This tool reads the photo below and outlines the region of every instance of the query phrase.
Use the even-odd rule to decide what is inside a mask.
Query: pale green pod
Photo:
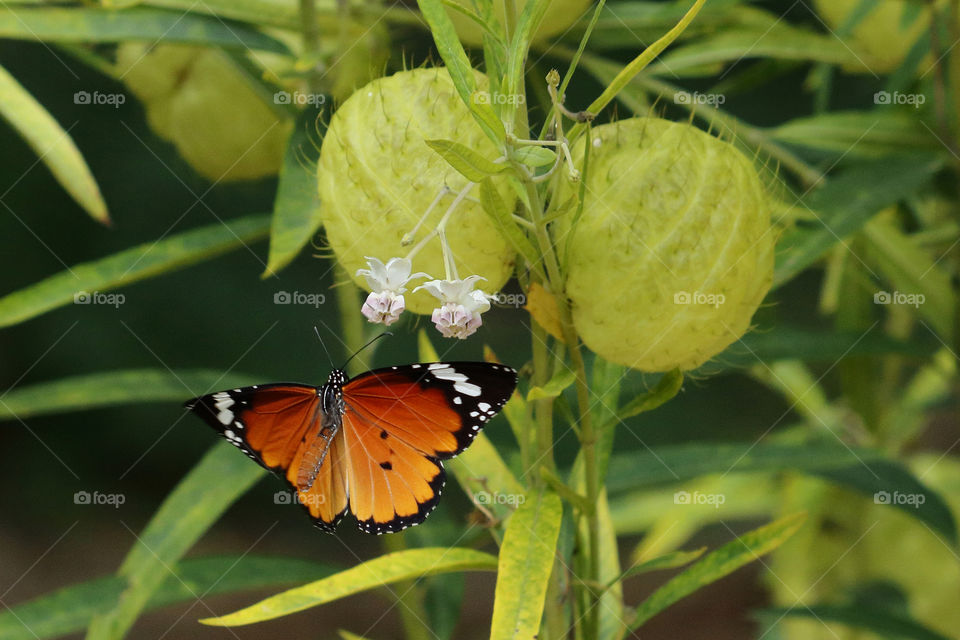
[[[355,92],[332,116],[323,142],[318,167],[318,180],[324,226],[328,242],[340,263],[359,286],[368,289],[365,279],[355,275],[358,269],[367,268],[366,256],[376,257],[385,263],[391,257],[405,257],[413,245],[434,228],[453,201],[454,195],[443,196],[409,246],[401,246],[401,239],[412,230],[445,185],[456,192],[464,188],[469,182],[424,142],[431,139],[450,139],[492,160],[499,156],[493,144],[484,134],[456,92],[448,72],[443,67],[405,71],[373,81]],[[475,274],[487,278],[477,286],[490,294],[499,290],[513,272],[514,252],[476,201],[463,200],[450,219],[445,232],[461,278]],[[413,259],[413,272],[424,272],[441,279],[445,277],[440,240],[433,237]],[[425,291],[405,294],[407,310],[426,315],[439,305],[437,300]],[[516,202],[508,187],[500,181],[497,188],[506,202]],[[485,88],[487,79],[477,72],[477,83]],[[410,290],[424,280],[414,280],[409,286]],[[479,189],[474,189],[472,195],[479,199]]]
[[[696,368],[737,340],[749,329],[751,318],[772,284],[775,236],[770,220],[770,201],[753,163],[731,145],[692,126],[655,118],[634,118],[593,128],[583,214],[568,243],[572,214],[558,221],[553,233],[558,246],[569,248],[566,292],[572,302],[574,325],[587,346],[609,361],[650,372]],[[583,143],[572,152],[577,166],[582,166]]]

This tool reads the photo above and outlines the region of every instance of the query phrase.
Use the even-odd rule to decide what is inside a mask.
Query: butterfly
[[[505,365],[482,362],[448,362],[401,365],[372,370],[350,379],[341,368],[332,370],[326,383],[318,387],[293,383],[265,384],[216,392],[187,401],[184,405],[259,464],[284,479],[318,528],[332,533],[348,510],[354,515],[362,532],[379,534],[398,531],[422,522],[437,505],[446,478],[442,461],[454,457],[466,449],[483,426],[501,410],[517,386],[517,371]]]

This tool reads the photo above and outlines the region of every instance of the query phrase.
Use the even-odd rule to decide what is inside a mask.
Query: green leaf
[[[203,624],[228,627],[239,626],[277,618],[299,611],[337,600],[344,597],[404,580],[409,580],[449,572],[476,571],[494,571],[497,566],[497,559],[489,554],[465,548],[448,548],[437,547],[406,550],[383,555],[326,578],[274,595],[241,610],[222,616],[199,620]]]
[[[278,272],[290,263],[317,232],[322,222],[320,203],[315,172],[311,170],[319,155],[320,136],[315,126],[320,114],[319,109],[304,109],[298,117],[286,148],[283,164],[280,170],[272,218],[267,268],[261,276],[265,278]]]
[[[95,261],[81,264],[0,298],[0,327],[10,326],[72,302],[81,293],[102,292],[196,263],[263,238],[267,235],[270,221],[268,216],[250,216],[183,232],[156,242],[146,243]]]
[[[152,402],[180,402],[207,392],[218,386],[231,388],[256,383],[254,378],[240,374],[224,374],[217,370],[190,370],[170,371],[163,369],[131,369],[74,376],[14,389],[5,394],[0,401],[0,420],[85,410],[117,405]]]
[[[614,582],[620,582],[630,577],[650,572],[675,568],[683,566],[699,558],[706,551],[706,547],[702,547],[692,551],[674,551],[640,563],[633,565],[621,574]]]
[[[66,43],[119,42],[129,40],[157,41],[189,43],[230,48],[260,50],[289,55],[290,51],[283,43],[248,25],[187,11],[140,7],[133,7],[120,10],[79,7],[32,7],[15,9],[7,8],[0,9],[0,37]]]
[[[899,462],[890,460],[881,452],[869,449],[848,447],[839,443],[776,444],[762,443],[735,443],[689,444],[660,447],[655,450],[616,454],[611,457],[607,486],[611,496],[640,488],[674,483],[714,473],[742,473],[789,470],[823,478],[879,501],[885,492],[888,498],[894,494],[924,496],[923,503],[919,505],[889,500],[885,503],[925,523],[952,541],[956,540],[956,524],[948,506],[939,494],[921,482]]]
[[[496,128],[491,125],[489,113],[481,115],[477,113],[490,109],[488,104],[486,109],[478,106],[472,99],[477,89],[477,78],[464,49],[457,36],[453,23],[447,13],[441,0],[416,0],[423,18],[427,23],[441,57],[444,62],[459,95],[475,119],[487,135],[497,146],[501,146],[505,135],[502,123]]]
[[[174,566],[174,575],[169,575],[146,604],[145,610],[151,610],[181,602],[190,602],[215,595],[275,587],[315,579],[334,572],[333,568],[307,561],[291,558],[246,555],[231,557],[204,557],[185,560]],[[34,640],[38,638],[51,638],[82,631],[96,615],[106,613],[122,593],[127,583],[119,576],[110,576],[66,587],[18,605],[0,613],[0,640]]]
[[[780,142],[851,157],[875,157],[908,151],[935,151],[939,149],[939,143],[914,115],[890,110],[854,111],[832,112],[794,119],[767,131],[770,137]]]
[[[205,0],[201,4],[191,0],[132,0],[132,2],[175,10],[179,13],[197,13],[250,23],[259,27],[266,26],[277,26],[292,30],[298,30],[302,22],[298,3],[293,0]],[[325,25],[322,6],[318,6],[318,20]],[[326,20],[334,21],[339,18],[326,18]],[[332,12],[336,15],[335,7]],[[115,4],[118,0],[112,0]]]
[[[863,234],[867,243],[866,260],[886,277],[890,283],[897,290],[893,293],[908,296],[905,300],[914,300],[917,310],[945,341],[951,342],[953,333],[953,317],[956,301],[948,272],[944,271],[928,253],[914,244],[908,236],[901,231],[892,220],[884,217],[873,220],[864,226]],[[899,303],[891,297],[893,304]]]
[[[708,585],[777,548],[797,531],[806,519],[806,513],[798,513],[781,519],[747,533],[712,552],[657,590],[637,608],[635,618],[631,625],[631,629],[638,628],[655,615],[681,599]]]
[[[528,495],[526,500],[509,519],[500,552],[490,636],[491,640],[530,639],[538,634],[544,607],[548,582],[552,571],[563,511],[560,499],[553,493],[542,490]]]
[[[512,33],[512,39],[508,46],[503,82],[503,93],[508,97],[523,95],[524,85],[524,78],[530,45],[533,35],[538,28],[551,4],[550,0],[528,0],[522,6],[522,10]],[[509,102],[502,111],[507,121],[515,121],[513,115],[521,106],[518,101]]]
[[[485,179],[480,185],[480,198],[482,207],[497,227],[502,235],[510,242],[516,252],[520,254],[529,266],[544,277],[540,255],[526,234],[513,218],[513,212],[505,203],[491,180]]]
[[[650,66],[648,72],[653,74],[688,75],[704,75],[700,69],[713,69],[715,65],[738,61],[747,58],[757,58],[802,61],[817,61],[863,68],[863,64],[843,41],[833,36],[789,26],[782,20],[773,28],[727,30],[709,37],[698,39],[692,43],[672,50],[657,63]]]
[[[773,288],[779,287],[817,260],[833,246],[860,228],[878,212],[913,194],[927,183],[943,164],[940,160],[927,157],[898,157],[853,165],[815,191],[806,204],[816,214],[817,220],[813,228],[799,228],[784,236],[779,243]]]
[[[621,408],[616,416],[621,420],[655,409],[673,398],[681,389],[684,379],[684,374],[678,368],[664,374],[653,389],[636,397]]]
[[[204,457],[178,484],[165,500],[142,532],[136,535],[136,542],[125,558],[118,572],[128,585],[109,612],[96,616],[88,631],[87,640],[114,640],[122,637],[131,627],[158,589],[169,577],[170,569],[219,518],[228,507],[266,473],[264,469],[253,463],[233,446],[225,441],[214,446]]]
[[[509,165],[502,163],[495,163],[485,158],[476,152],[461,144],[450,140],[435,139],[425,141],[428,146],[440,155],[455,169],[470,181],[479,183],[489,176],[499,173],[507,169]]]
[[[513,156],[516,161],[531,167],[539,167],[551,165],[555,163],[557,158],[556,152],[549,148],[545,147],[528,145],[530,146],[521,146],[514,151]]]
[[[873,332],[865,336],[862,332],[850,331],[820,331],[779,325],[768,330],[748,333],[721,353],[714,361],[707,363],[696,370],[693,376],[713,375],[721,371],[745,367],[763,362],[770,363],[780,360],[797,359],[807,362],[826,362],[830,364],[846,356],[899,354],[922,358],[932,355],[940,345],[934,338],[924,342],[905,342],[879,332]]]
[[[606,87],[599,97],[595,99],[587,109],[589,113],[597,114],[611,102],[612,102],[630,81],[646,67],[675,40],[680,36],[697,15],[705,3],[705,0],[696,0],[674,27],[649,46],[639,55],[626,65]],[[568,138],[571,142],[575,141],[585,128],[583,124],[578,124],[569,131]]]
[[[852,628],[871,632],[879,637],[894,640],[951,640],[946,636],[942,635],[912,618],[877,607],[859,603],[855,605],[840,606],[828,605],[800,606],[789,608],[766,609],[755,612],[757,616],[773,625],[785,618],[802,618],[813,619],[820,623],[835,623]]]
[[[98,186],[89,168],[68,132],[64,130],[50,114],[16,79],[0,65],[0,116],[11,125],[45,164],[59,183],[82,208],[95,220],[104,224],[111,224],[108,211]]]
[[[543,386],[532,386],[528,392],[526,399],[528,402],[540,399],[557,397],[566,389],[576,381],[576,375],[573,370],[565,366],[558,366],[552,378]]]

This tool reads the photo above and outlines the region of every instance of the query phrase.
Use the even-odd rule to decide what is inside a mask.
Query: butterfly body
[[[445,479],[442,461],[463,452],[487,421],[501,410],[516,386],[517,374],[511,367],[483,362],[456,362],[402,365],[369,371],[350,380],[342,370],[333,370],[326,383],[318,387],[294,383],[267,384],[218,392],[190,400],[186,406],[260,465],[283,477],[318,528],[332,532],[348,510],[354,514],[361,529],[370,533],[394,532],[422,522],[437,504]]]

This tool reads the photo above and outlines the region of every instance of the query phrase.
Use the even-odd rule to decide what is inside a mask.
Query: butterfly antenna
[[[370,340],[366,343],[350,356],[340,369],[345,370],[348,364],[358,355],[364,350],[371,345],[380,339],[389,336],[393,336],[392,332],[386,331],[376,336]]]
[[[314,325],[314,329],[319,341],[325,352],[328,358],[331,367],[333,367],[333,361],[331,355],[324,342],[322,338],[316,325]]]

